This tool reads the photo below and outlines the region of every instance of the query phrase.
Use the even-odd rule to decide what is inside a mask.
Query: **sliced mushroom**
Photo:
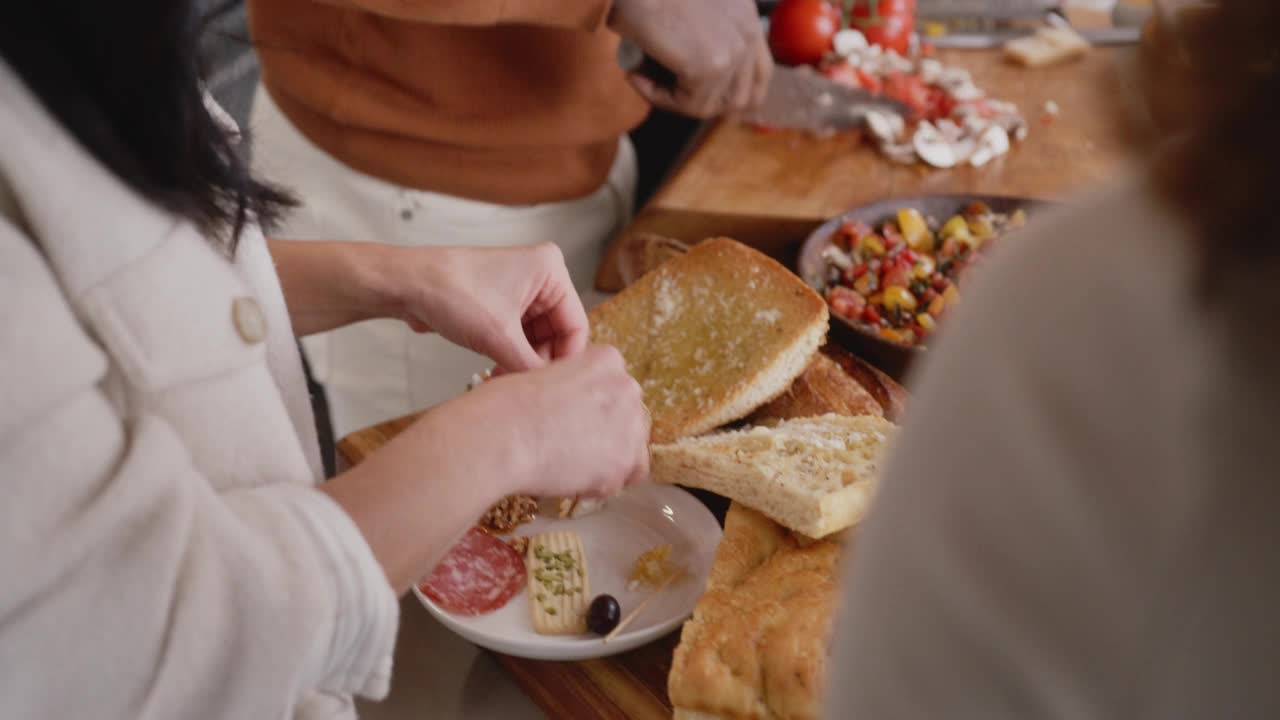
[[[1010,141],[1007,132],[1001,127],[994,125],[986,129],[978,139],[977,147],[969,158],[969,163],[976,167],[981,167],[993,159],[1007,153],[1010,149]]]
[[[943,137],[949,142],[954,143],[960,140],[964,135],[964,131],[959,125],[949,118],[944,118],[937,121],[936,127]]]
[[[930,58],[925,58],[920,61],[918,69],[918,74],[921,80],[927,84],[934,84],[938,82],[942,74],[944,67],[940,61]]]
[[[872,136],[882,143],[889,143],[896,142],[905,131],[905,121],[901,116],[891,113],[867,111],[865,117],[867,127]]]
[[[958,159],[952,145],[935,126],[927,121],[923,121],[918,125],[914,134],[912,144],[920,158],[929,165],[938,168],[951,168],[957,164]]]
[[[903,144],[887,143],[880,146],[880,150],[887,158],[894,162],[901,164],[915,164],[918,159],[917,153],[914,147],[910,144]]]

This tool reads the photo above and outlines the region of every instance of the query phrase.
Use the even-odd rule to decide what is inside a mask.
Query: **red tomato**
[[[886,287],[890,286],[909,287],[911,283],[911,270],[909,265],[896,264],[894,267],[886,272],[882,284]]]
[[[907,106],[916,117],[926,117],[931,105],[929,88],[918,76],[898,73],[888,75],[884,84],[884,95],[897,100]]]
[[[874,94],[880,94],[883,88],[881,80],[876,76],[860,68],[855,70],[857,78],[862,87]]]
[[[844,286],[832,287],[828,297],[831,308],[835,314],[848,320],[856,320],[862,317],[867,304],[866,299],[861,295]]]
[[[862,316],[862,319],[866,322],[873,325],[880,325],[882,318],[879,312],[875,306],[867,303]]]
[[[936,86],[926,87],[926,105],[925,116],[931,120],[935,120],[951,117],[957,103],[947,92]]]
[[[846,62],[840,62],[822,67],[822,74],[828,78],[836,82],[850,87],[861,88],[865,87],[861,82],[859,74],[861,71],[855,69]]]
[[[914,30],[915,0],[855,0],[852,10],[851,25],[861,31],[870,43],[894,50],[902,55],[906,55],[909,49],[911,36]]]
[[[792,65],[819,63],[832,46],[832,40],[840,25],[840,12],[826,0],[782,0],[770,14],[769,45],[775,58],[782,63]]]
[[[895,223],[890,222],[885,224],[882,229],[882,233],[888,242],[887,248],[895,248],[906,244],[904,239]]]

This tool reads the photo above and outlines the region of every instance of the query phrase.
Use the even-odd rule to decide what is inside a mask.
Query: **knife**
[[[764,101],[760,107],[738,117],[744,122],[774,128],[801,129],[815,131],[837,130],[862,127],[869,112],[907,115],[907,108],[898,101],[875,95],[864,89],[848,86],[829,79],[807,66],[795,67],[775,65]],[[625,71],[643,75],[659,86],[670,89],[677,83],[675,74],[649,58],[632,43],[624,38],[618,52],[618,62]]]

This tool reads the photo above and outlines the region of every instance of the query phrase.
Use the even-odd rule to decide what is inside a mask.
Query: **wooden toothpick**
[[[634,619],[647,605],[652,599],[664,590],[676,580],[685,574],[682,569],[673,573],[656,588],[623,618],[616,627],[603,638],[603,642],[607,643],[629,625]]]

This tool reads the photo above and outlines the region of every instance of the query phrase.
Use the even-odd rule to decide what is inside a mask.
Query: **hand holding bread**
[[[485,418],[493,452],[509,455],[517,477],[529,478],[528,485],[515,490],[526,495],[603,497],[615,494],[627,485],[647,478],[649,425],[638,383],[627,373],[623,359],[616,349],[596,344],[575,355],[536,370],[492,378],[453,402],[476,406],[475,417]],[[502,410],[514,406],[523,410],[517,414]]]

